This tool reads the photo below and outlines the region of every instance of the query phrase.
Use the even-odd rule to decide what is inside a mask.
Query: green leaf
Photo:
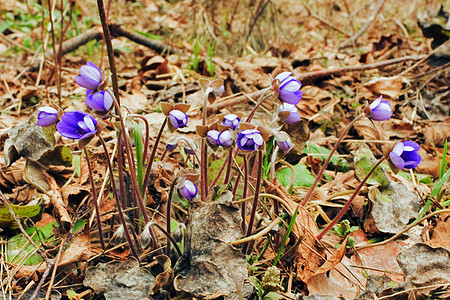
[[[35,247],[29,243],[28,239],[21,233],[10,238],[7,243],[7,261],[13,263],[19,263],[25,260],[25,265],[36,265],[42,262],[43,258],[39,254],[35,252]],[[31,227],[25,230],[25,231],[38,246],[42,249],[44,248],[41,245],[45,243],[49,243],[55,241],[54,228],[58,226],[56,222],[51,223],[43,227]]]
[[[294,166],[293,167],[295,174],[293,185],[296,186],[310,187],[314,183],[315,178],[307,168],[308,167],[304,164],[301,163]],[[289,183],[291,179],[292,173],[291,168],[284,168],[279,171],[275,174],[277,179],[279,180],[282,185],[286,187]]]
[[[358,180],[362,180],[370,171],[375,165],[377,161],[372,152],[364,142],[358,149],[355,154],[354,161],[356,165],[355,172],[355,176]],[[367,183],[372,185],[379,184],[381,189],[388,187],[390,182],[384,170],[379,166],[372,174],[367,181]]]
[[[72,229],[72,233],[75,234],[84,227],[87,223],[88,222],[84,219],[78,219],[75,223]]]
[[[324,162],[327,158],[331,152],[332,151],[326,148],[310,142],[307,142],[307,146],[304,148],[303,152],[306,154],[317,154],[317,157],[321,158],[322,162]],[[349,166],[346,160],[343,159],[334,154],[330,160],[330,164],[333,166],[338,167],[340,172],[345,172],[349,171]]]
[[[19,205],[10,204],[11,207],[15,215],[20,218],[24,218],[26,217],[31,218],[39,214],[40,210],[40,206],[38,205],[19,206]],[[0,228],[6,228],[13,229],[18,228],[17,224],[14,219],[7,206],[3,204],[0,204]]]

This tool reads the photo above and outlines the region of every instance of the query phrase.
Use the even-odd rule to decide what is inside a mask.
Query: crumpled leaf
[[[103,293],[106,299],[124,300],[133,299],[147,299],[152,293],[152,289],[154,285],[155,278],[144,269],[139,266],[139,262],[134,259],[129,259],[126,261],[116,261],[108,263],[101,263],[94,267],[89,267],[86,271],[86,276],[83,282],[84,285],[93,288],[96,293]]]
[[[43,154],[52,149],[55,143],[55,139],[53,133],[53,129],[50,127],[43,128],[36,123],[32,117],[27,122],[11,127],[8,132],[9,138],[5,141],[4,156],[6,165],[9,166],[18,159],[22,157],[36,161],[40,159]]]
[[[178,261],[175,267],[176,276],[174,282],[174,286],[176,290],[185,292],[195,297],[202,297],[213,299],[223,296],[227,299],[247,298],[252,293],[252,287],[248,283],[247,263],[245,257],[238,249],[234,249],[229,243],[242,237],[241,222],[241,216],[239,210],[232,205],[232,193],[226,190],[217,201],[208,203],[194,202],[190,215],[190,220],[187,227],[185,242],[185,251],[183,255]]]
[[[371,230],[389,233],[396,233],[403,229],[408,223],[410,219],[416,218],[421,207],[419,198],[414,192],[410,190],[403,184],[392,181],[380,166],[372,174],[367,181],[368,184],[378,184],[378,187],[371,187],[369,191],[369,198],[373,203],[373,207],[371,211],[371,217],[366,222],[365,228],[369,227],[371,221],[375,227]],[[376,160],[371,151],[364,143],[356,152],[354,160],[356,165],[355,171],[355,175],[358,180],[362,180],[375,164]]]
[[[409,190],[402,184],[394,182],[391,182],[387,188],[380,190],[375,187],[371,188],[369,192],[369,198],[373,203],[373,207],[371,213],[375,225],[381,232],[390,233],[398,233],[410,222],[408,221],[417,217],[421,207],[419,197],[413,192]]]
[[[398,76],[391,77],[381,77],[375,78],[365,84],[365,87],[369,89],[374,95],[381,95],[391,99],[395,99],[399,96],[402,89],[402,77]]]
[[[407,289],[417,287],[431,286],[429,289],[420,289],[420,293],[426,293],[436,288],[432,286],[442,284],[450,284],[450,252],[444,248],[434,248],[422,243],[417,243],[411,247],[400,252],[397,257],[398,262],[405,274],[405,281],[404,288]]]
[[[435,227],[430,230],[431,236],[429,243],[433,248],[439,247],[443,247],[450,251],[450,214],[441,214],[440,218],[437,219]]]
[[[38,205],[18,206],[20,205],[9,204],[17,217],[22,218],[28,217],[31,218],[39,214],[40,210],[40,206]],[[17,224],[14,219],[7,206],[3,204],[0,204],[0,228],[7,228],[11,229],[18,228]]]
[[[312,277],[308,282],[308,290],[310,295],[326,295],[326,297],[321,299],[335,299],[332,297],[342,297],[345,299],[355,299],[359,292],[366,286],[366,279],[363,275],[361,269],[349,266],[355,264],[355,261],[351,260],[344,256],[341,262],[327,272]],[[343,266],[347,266],[347,269]]]

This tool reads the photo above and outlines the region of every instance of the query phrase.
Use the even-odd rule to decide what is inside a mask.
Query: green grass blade
[[[279,250],[275,259],[273,263],[274,266],[276,266],[280,258],[287,240],[289,237],[295,223],[296,217],[298,212],[298,208],[297,208],[294,213],[290,221],[289,226],[287,230],[286,234],[283,239]]]
[[[133,126],[136,156],[137,172],[137,177],[140,190],[142,193],[143,187],[143,148],[142,133],[141,128],[137,123],[133,121]]]

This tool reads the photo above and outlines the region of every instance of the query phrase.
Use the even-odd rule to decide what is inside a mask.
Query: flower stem
[[[208,190],[208,192],[212,190],[212,189],[216,184],[222,174],[225,167],[228,163],[229,161],[228,156],[229,158],[229,154],[228,154],[226,159],[222,165],[220,169],[215,178],[211,184]],[[230,151],[229,153],[231,153]]]
[[[114,105],[118,115],[120,122],[121,126],[121,130],[123,134],[123,138],[124,142],[126,155],[130,171],[130,175],[135,193],[134,193],[138,200],[138,203],[140,207],[145,223],[147,223],[150,221],[146,210],[142,195],[141,195],[138,183],[134,166],[134,161],[132,158],[132,153],[130,141],[127,132],[124,120],[120,109],[120,105],[114,95],[112,95],[110,90],[107,88],[108,93],[112,96]]]
[[[248,167],[247,156],[245,153],[243,156],[244,178],[244,182],[242,199],[247,197],[248,181]],[[245,218],[247,207],[247,202],[243,202],[241,205],[241,210],[242,222],[241,226],[243,231],[245,232],[246,230],[246,225]]]
[[[313,183],[301,204],[303,206],[306,204],[310,197],[314,189],[318,182],[321,178],[328,164],[337,148],[340,144],[350,129],[358,119],[365,115],[364,114],[360,114],[353,120],[350,123],[345,129],[343,133],[341,135],[324,163],[321,168],[315,179],[314,183]]]
[[[267,99],[268,99],[269,95],[266,93],[272,90],[272,87],[269,87],[264,90],[263,90],[259,99],[257,103],[249,115],[246,120],[246,122],[250,123],[258,107]]]
[[[171,245],[171,241],[170,237],[171,237],[171,211],[171,205],[173,193],[177,179],[175,178],[172,183],[169,192],[167,204],[166,224],[167,235],[166,254],[169,258],[170,257]]]
[[[378,166],[384,161],[385,157],[380,158],[377,162],[364,178],[359,184],[350,198],[340,212],[326,228],[315,238],[318,240],[320,240],[343,216],[346,212],[357,195],[368,179]]]
[[[97,222],[98,229],[99,233],[99,237],[102,248],[104,250],[106,249],[103,237],[103,232],[101,224],[100,213],[99,206],[97,202],[97,196],[96,189],[93,176],[92,168],[87,150],[84,147],[83,151],[84,151],[89,173],[89,177],[91,186],[92,194],[94,205]]]
[[[129,233],[129,230],[124,217],[123,210],[121,204],[113,174],[113,168],[111,163],[110,158],[106,144],[103,138],[99,135],[98,136],[100,141],[103,147],[105,153],[108,166],[111,176],[110,174],[110,179],[113,190],[114,195],[116,199],[116,206],[117,204],[119,218],[121,222],[124,227],[124,232],[133,254],[139,262],[139,258],[138,253],[133,242]],[[123,198],[126,195],[122,195]]]
[[[208,190],[207,183],[207,173],[208,169],[207,162],[207,151],[206,142],[205,138],[202,138],[201,149],[200,173],[201,193],[201,201],[205,201],[207,194]],[[202,126],[206,125],[207,114],[208,94],[205,93],[204,100],[203,110],[202,115]]]
[[[154,144],[152,150],[148,163],[147,169],[144,177],[143,186],[143,190],[142,195],[145,196],[146,189],[148,184],[148,182],[150,175],[153,162],[155,158],[158,145],[162,136],[163,131],[167,123],[168,118],[167,116],[164,120],[159,132],[157,136]]]
[[[252,209],[248,226],[246,236],[247,237],[251,236],[253,228],[254,219],[255,219],[256,212],[259,196],[261,184],[262,174],[262,170],[261,163],[263,159],[262,152],[262,150],[258,150],[258,161],[259,166],[257,175],[257,179],[255,188],[254,201],[253,199]],[[250,249],[251,248],[246,245],[243,249],[243,253],[249,254]]]
[[[224,181],[224,184],[229,184],[231,172],[232,166],[232,160],[233,156],[232,151],[233,153],[233,149],[234,148],[230,147],[228,155],[227,169],[226,174]]]
[[[101,22],[106,46],[108,54],[109,63],[114,94],[120,106],[119,90],[118,85],[117,74],[114,57],[114,51],[113,51],[111,35],[109,29],[104,5],[103,0],[97,0],[97,4],[100,18]]]

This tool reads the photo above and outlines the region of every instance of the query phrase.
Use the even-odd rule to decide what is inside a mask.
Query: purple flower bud
[[[391,105],[388,101],[384,100],[382,100],[382,96],[379,96],[373,103],[369,105],[370,111],[371,109],[371,114],[370,118],[373,120],[378,121],[383,121],[387,120],[392,116],[392,112]]]
[[[197,196],[198,190],[195,184],[190,181],[185,179],[186,180],[181,180],[177,186],[179,192],[185,199],[190,200],[194,199]]]
[[[218,137],[218,144],[224,148],[226,148],[230,147],[233,143],[233,135],[231,131],[230,130],[226,130],[226,131],[220,133]]]
[[[166,143],[166,150],[170,152],[174,151],[177,147],[179,142],[179,137],[178,137],[173,136],[169,138]]]
[[[195,143],[192,139],[186,138],[184,138],[185,144],[184,142],[183,147],[185,151],[185,152],[191,155],[195,155],[196,150],[197,152],[197,147]]]
[[[278,107],[278,114],[279,114],[286,111],[290,113],[286,119],[285,116],[283,116],[282,121],[287,124],[292,124],[297,122],[301,119],[301,115],[299,114],[297,109],[296,106],[288,103],[284,103]]]
[[[56,127],[58,132],[63,136],[67,138],[74,139],[84,139],[93,135],[97,132],[96,126],[97,122],[94,117],[86,113],[79,111],[74,111],[72,112],[68,112],[63,115],[61,120]]]
[[[207,139],[210,144],[217,147],[219,144],[218,137],[219,139],[220,132],[216,130],[211,130],[207,132]]]
[[[87,64],[80,67],[80,75],[75,77],[75,82],[76,80],[77,84],[84,88],[91,90],[96,90],[98,87],[102,82],[102,73],[98,67],[93,63],[91,62],[87,62]]]
[[[188,119],[187,115],[183,112],[178,110],[173,110],[169,112],[169,120],[174,128],[176,129],[185,127],[187,125]]]
[[[39,113],[37,119],[37,123],[39,126],[46,127],[50,126],[54,124],[58,123],[59,119],[58,118],[58,111],[55,109],[51,107],[40,107],[39,109],[38,107]]]
[[[394,166],[401,170],[405,168],[406,169],[412,169],[418,166],[421,161],[421,157],[418,153],[420,146],[416,143],[412,141],[405,141],[397,144],[389,154],[390,160]]]
[[[106,112],[110,110],[113,104],[113,99],[109,93],[105,91],[101,91],[93,93],[92,94],[92,90],[87,90],[85,104],[92,109],[96,111],[102,112]]]
[[[234,130],[236,130],[238,127],[240,122],[240,118],[237,115],[233,114],[227,114],[226,116],[225,114],[222,124],[229,127]]]
[[[294,105],[298,104],[302,97],[303,92],[300,91],[301,86],[302,86],[300,82],[292,76],[291,77],[292,72],[283,72],[278,75],[274,78],[280,80],[279,93],[279,98],[285,103],[293,104]]]
[[[288,153],[292,146],[291,141],[289,136],[286,132],[282,131],[281,131],[276,133],[274,138],[276,144],[283,152]]]
[[[238,134],[237,141],[238,148],[245,151],[254,151],[258,149],[263,143],[264,141],[259,131],[255,129],[248,129],[242,131]]]

